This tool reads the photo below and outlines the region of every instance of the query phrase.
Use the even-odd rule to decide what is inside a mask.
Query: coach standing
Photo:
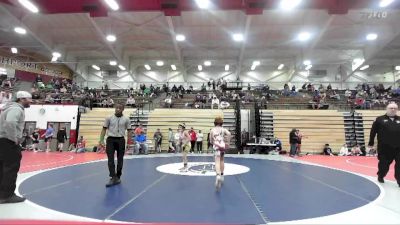
[[[25,201],[25,197],[19,197],[14,193],[16,186],[17,175],[20,168],[20,162],[22,157],[20,144],[22,140],[22,135],[25,123],[25,114],[24,109],[30,107],[32,97],[30,93],[23,91],[19,91],[16,95],[16,102],[9,103],[4,106],[0,115],[0,192],[0,204],[9,203],[16,203]]]
[[[132,135],[131,132],[131,126],[129,118],[123,116],[124,106],[120,104],[116,104],[115,110],[115,114],[107,118],[106,118],[100,137],[100,144],[104,145],[104,139],[107,129],[108,131],[108,137],[106,143],[106,151],[108,159],[108,164],[110,180],[106,185],[106,187],[110,187],[116,185],[120,183],[120,178],[122,174],[123,163],[123,159],[125,152],[125,144],[126,142],[124,137],[127,130],[128,130],[128,141]],[[115,166],[114,157],[115,151],[117,151],[117,170],[115,170]]]
[[[373,148],[375,136],[377,135],[378,143],[378,161],[379,159],[378,168],[378,180],[380,183],[384,183],[384,178],[388,172],[390,164],[395,160],[395,177],[400,187],[400,137],[399,139],[400,131],[400,118],[397,114],[398,110],[398,105],[395,103],[390,103],[387,107],[386,115],[381,116],[377,117],[372,126],[370,134],[369,147]]]

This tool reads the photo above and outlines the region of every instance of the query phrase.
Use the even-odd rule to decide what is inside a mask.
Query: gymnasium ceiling
[[[57,51],[62,55],[58,60],[75,71],[83,67],[91,69],[91,65],[98,65],[103,70],[115,70],[119,68],[109,65],[109,60],[115,60],[126,68],[132,76],[139,71],[144,70],[144,65],[149,64],[152,68],[166,71],[171,70],[170,64],[176,65],[178,71],[187,71],[195,69],[206,60],[211,60],[213,69],[223,71],[226,64],[230,65],[230,71],[243,73],[249,71],[254,61],[261,61],[258,69],[275,70],[282,63],[286,71],[302,69],[305,58],[312,61],[313,69],[322,69],[332,66],[347,68],[346,76],[352,76],[351,63],[356,58],[366,58],[364,64],[357,67],[369,64],[371,70],[391,70],[400,65],[400,0],[395,1],[386,8],[379,8],[379,0],[303,0],[297,9],[288,10],[279,9],[280,0],[214,0],[211,9],[199,9],[193,0],[117,0],[121,9],[113,11],[101,0],[31,0],[39,9],[39,13],[35,14],[22,7],[18,0],[0,0],[0,51],[10,51],[10,47],[16,47],[22,55],[36,53],[43,55],[50,61],[52,52]],[[299,41],[297,37],[300,32],[309,32],[311,38],[307,41]],[[244,34],[244,42],[236,42],[231,38],[234,33]],[[26,35],[16,34],[13,28],[17,26],[24,27],[27,31]],[[370,33],[378,34],[377,40],[368,41],[365,36]],[[176,34],[184,34],[187,39],[182,42],[176,41]],[[110,33],[118,39],[114,42],[107,42],[106,37]],[[164,66],[160,67],[156,66],[156,60],[163,60]]]

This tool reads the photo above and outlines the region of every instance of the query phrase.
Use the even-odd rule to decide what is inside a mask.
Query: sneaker
[[[5,199],[0,199],[0,204],[14,203],[18,203],[23,202],[27,199],[26,198],[18,196],[14,194],[12,196]]]
[[[222,184],[221,179],[221,175],[217,175],[216,178],[215,185],[217,190],[220,190]]]
[[[224,175],[221,175],[220,178],[222,185],[224,182]]]
[[[380,183],[384,183],[384,178],[383,177],[379,177],[378,175],[378,182]]]
[[[121,183],[120,179],[117,177],[113,177],[112,179],[111,177],[109,181],[106,185],[106,187],[110,187]]]
[[[188,172],[188,167],[183,167],[178,170],[181,172]]]

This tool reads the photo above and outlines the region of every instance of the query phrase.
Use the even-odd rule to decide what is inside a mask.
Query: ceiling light
[[[396,66],[395,69],[395,70],[400,71],[400,66]]]
[[[378,35],[375,33],[371,33],[367,35],[366,38],[368,41],[372,41],[377,39]]]
[[[53,56],[51,60],[51,62],[56,62],[58,59],[58,57]]]
[[[394,0],[381,0],[379,4],[379,7],[383,7],[381,8],[389,6],[390,4],[394,2]]]
[[[14,30],[16,33],[22,34],[26,34],[26,30],[24,28],[20,27],[15,27]]]
[[[284,10],[291,10],[295,8],[300,4],[302,0],[281,0],[279,7]]]
[[[186,39],[187,38],[183,35],[181,34],[177,34],[179,35],[176,35],[176,40],[182,42],[180,41],[185,41]]]
[[[178,70],[176,69],[178,68],[174,65],[171,65],[171,69],[174,71]]]
[[[258,66],[260,65],[260,61],[253,61],[253,65]]]
[[[299,32],[297,39],[300,41],[306,41],[310,39],[311,38],[311,34],[308,32],[301,32],[300,34]]]
[[[28,0],[19,0],[19,3],[23,6],[30,11],[34,13],[38,13],[39,11],[37,7],[31,2]]]
[[[310,65],[311,65],[311,61],[309,60],[304,60],[303,64],[307,66]]]
[[[115,11],[119,9],[119,7],[118,3],[114,0],[104,0],[104,1],[111,9]]]
[[[53,51],[52,56],[57,58],[61,57],[61,54],[58,52],[54,52]]]
[[[158,66],[163,66],[164,64],[164,62],[162,61],[157,61],[156,64]]]
[[[122,65],[117,66],[122,70],[125,71],[127,69]]]
[[[312,65],[310,64],[306,66],[305,69],[306,70],[310,70],[312,67]]]
[[[243,34],[237,33],[235,34],[233,34],[232,37],[234,41],[239,42],[243,41],[244,39],[244,38]]]
[[[202,9],[206,9],[209,8],[210,4],[210,0],[195,0],[196,3],[198,7]]]
[[[211,64],[211,61],[205,61],[204,64],[206,66],[211,66],[212,62]]]
[[[106,40],[110,42],[115,42],[116,40],[116,36],[111,34],[106,36]]]
[[[100,69],[100,67],[96,65],[92,65],[92,68],[99,71]]]
[[[228,65],[227,63],[225,66],[225,71],[229,71],[230,67],[229,63]]]
[[[147,69],[145,70],[151,70],[151,67],[147,64],[146,64],[143,66]]]
[[[7,70],[4,68],[0,67],[0,74],[8,75],[7,74]]]
[[[251,70],[254,71],[255,70],[257,66],[253,64],[251,67]]]
[[[280,64],[278,67],[278,70],[282,70],[284,68],[284,64]]]
[[[117,64],[117,62],[115,61],[111,61],[108,63],[112,66],[116,66]]]
[[[13,48],[12,46],[11,51],[13,54],[17,54],[18,53],[18,49],[14,47]]]
[[[202,71],[203,68],[202,65],[198,65],[198,70],[201,71]]]
[[[367,69],[371,66],[367,65],[365,65],[359,69],[362,70],[362,71]]]

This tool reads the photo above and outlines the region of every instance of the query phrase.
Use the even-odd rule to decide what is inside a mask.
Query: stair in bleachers
[[[274,126],[273,128],[274,122],[273,113],[269,111],[265,110],[260,110],[260,133],[261,137],[263,137],[267,139],[270,139],[274,137]]]
[[[347,146],[352,146],[353,143],[356,143],[356,137],[354,115],[350,112],[343,112],[344,123],[345,129],[345,134],[346,142]]]

